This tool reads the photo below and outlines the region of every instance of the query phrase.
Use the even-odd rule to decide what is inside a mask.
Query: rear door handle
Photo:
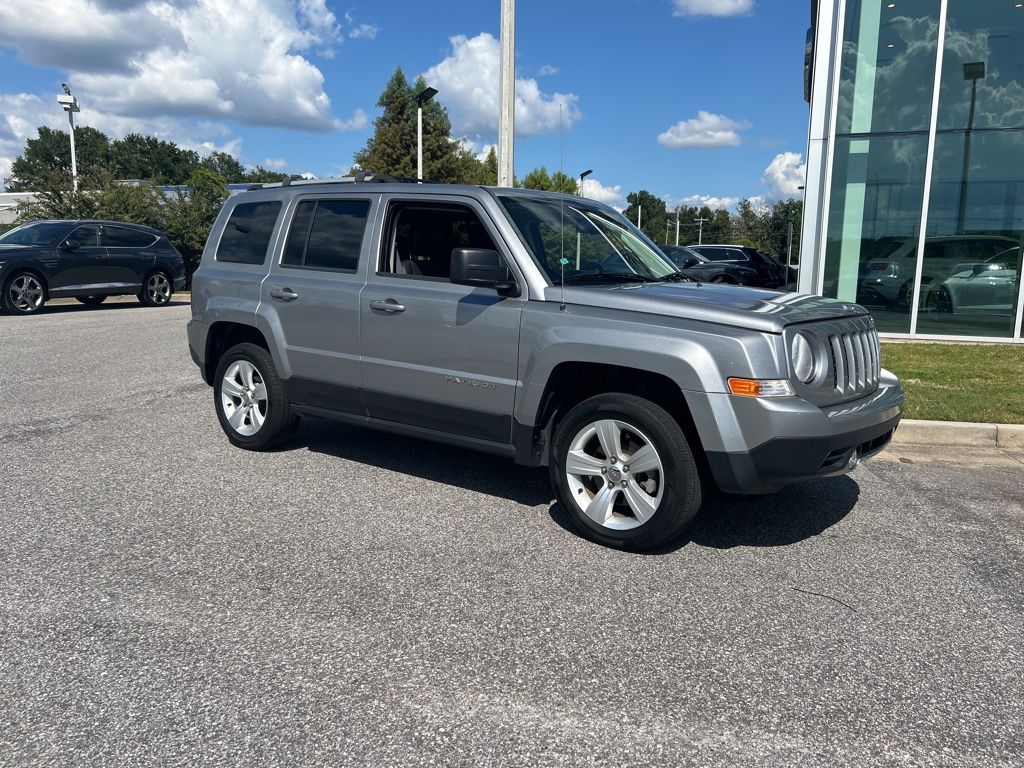
[[[299,298],[299,294],[288,288],[282,288],[278,289],[272,289],[269,294],[272,298],[284,301],[292,301]]]
[[[371,309],[385,312],[391,314],[396,314],[405,310],[405,306],[397,302],[396,300],[390,298],[383,300],[377,300],[371,301],[369,305]]]

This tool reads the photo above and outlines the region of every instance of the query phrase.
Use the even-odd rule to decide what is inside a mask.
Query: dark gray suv
[[[0,281],[3,309],[15,314],[31,314],[41,309],[49,298],[72,297],[87,305],[98,305],[111,295],[135,295],[146,306],[161,306],[169,303],[173,291],[182,289],[186,282],[185,264],[182,256],[163,233],[147,227],[119,222],[92,220],[57,221],[50,220],[30,222],[0,235]]]
[[[520,189],[365,181],[268,186],[232,196],[211,232],[193,286],[188,346],[213,394],[214,407],[229,441],[246,450],[266,450],[286,441],[306,414],[495,453],[529,466],[547,466],[558,499],[588,537],[608,545],[637,549],[656,547],[678,535],[696,514],[710,485],[735,493],[765,493],[799,480],[846,472],[887,445],[902,415],[903,392],[896,377],[881,369],[877,335],[871,318],[860,306],[812,296],[693,282],[680,274],[660,250],[617,211],[590,200]]]

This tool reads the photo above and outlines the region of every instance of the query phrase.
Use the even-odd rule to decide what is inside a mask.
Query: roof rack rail
[[[331,184],[346,183],[385,183],[436,184],[441,183],[434,180],[423,179],[423,180],[410,177],[395,176],[365,171],[360,171],[353,176],[337,177],[331,177],[319,179],[287,179],[281,182],[263,183],[255,183],[248,186],[249,191],[296,185]]]

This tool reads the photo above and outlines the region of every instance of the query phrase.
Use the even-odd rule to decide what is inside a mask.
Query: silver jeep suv
[[[595,201],[528,190],[408,183],[382,176],[337,182],[263,186],[231,197],[217,218],[194,280],[188,338],[192,356],[214,393],[215,408],[228,439],[241,449],[267,450],[288,440],[305,414],[499,454],[528,466],[548,466],[557,497],[585,535],[603,544],[634,549],[660,547],[686,529],[710,487],[741,494],[768,493],[796,481],[848,471],[888,443],[902,415],[903,392],[895,375],[881,369],[877,334],[871,318],[861,307],[819,297],[692,282],[621,214]]]

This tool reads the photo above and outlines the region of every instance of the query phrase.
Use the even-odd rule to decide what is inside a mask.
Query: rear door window
[[[370,204],[369,200],[356,200],[346,199],[302,201],[296,208],[282,261],[282,266],[345,272],[356,272],[367,223]]]
[[[280,201],[266,201],[260,202],[239,204],[233,210],[226,225],[217,249],[216,260],[220,262],[260,265],[264,263],[271,236],[281,207]]]
[[[121,227],[107,225],[103,227],[103,241],[105,246],[110,247],[142,248],[153,244],[156,239],[154,235],[139,231]]]
[[[101,247],[101,228],[97,225],[84,225],[73,230],[67,238],[66,242],[80,248],[85,247]]]

